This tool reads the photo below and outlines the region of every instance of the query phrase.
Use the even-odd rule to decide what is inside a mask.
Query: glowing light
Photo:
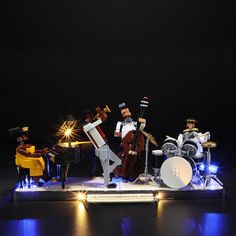
[[[87,197],[87,202],[92,203],[100,203],[104,202],[108,203],[113,202],[155,202],[156,200],[153,194],[154,193],[142,193],[134,194],[136,193],[128,194],[122,193],[124,194],[117,193],[113,193],[111,194],[88,194]]]
[[[82,214],[80,215],[85,214],[86,209],[84,203],[81,201],[80,200],[78,204],[80,205],[78,205],[79,213]]]
[[[162,194],[161,193],[157,193],[155,197],[157,200],[162,199]]]
[[[61,146],[68,147],[70,146],[75,147],[73,146],[80,144],[84,144],[82,143],[77,143],[77,140],[84,140],[84,135],[79,135],[83,133],[83,130],[82,125],[79,124],[79,120],[68,121],[67,119],[67,121],[63,121],[63,123],[59,125],[55,124],[54,125],[53,124],[54,128],[58,130],[56,134],[59,138],[60,147]]]
[[[210,173],[215,174],[216,174],[218,170],[218,166],[214,165],[209,165],[208,169]],[[206,167],[204,164],[202,164],[199,166],[199,170],[204,171]]]
[[[70,136],[72,132],[72,129],[69,128],[65,130],[65,136]]]
[[[214,174],[216,174],[218,170],[218,166],[214,165],[210,165],[209,167],[209,171]]]
[[[86,199],[87,198],[86,193],[80,192],[77,194],[77,198],[79,202],[80,201],[84,202]]]
[[[201,223],[200,223],[202,231],[202,235],[206,236],[217,235],[229,235],[228,228],[230,220],[228,216],[226,214],[218,213],[206,213],[205,215],[204,213],[201,219]]]
[[[165,209],[163,209],[165,205],[167,202],[168,201],[158,201],[157,207],[156,211],[157,209],[157,214],[158,218],[163,216],[163,212],[165,212],[163,210]]]
[[[60,136],[61,136],[61,138],[59,142],[66,142],[64,141],[68,142],[68,146],[71,146],[71,142],[73,142],[73,141],[76,137],[76,132],[78,131],[77,126],[77,121],[65,121],[61,126],[58,131],[57,135]]]
[[[93,235],[93,233],[91,231],[92,227],[90,225],[90,221],[88,215],[87,209],[85,203],[81,201],[77,201],[79,202],[76,202],[75,207],[76,213],[72,220],[74,220],[73,225],[73,231],[75,235]]]
[[[12,220],[8,220],[8,227],[12,230],[10,230],[8,235],[17,235],[32,236],[36,236],[40,235],[41,230],[40,229],[40,220],[36,219],[31,219],[25,218],[27,219],[20,219]],[[4,236],[4,231],[3,234]]]
[[[199,167],[199,170],[204,171],[205,167],[204,163],[203,165],[202,163]]]
[[[121,224],[122,234],[123,236],[127,236],[131,235],[134,230],[135,224],[135,220],[130,217],[124,217]]]

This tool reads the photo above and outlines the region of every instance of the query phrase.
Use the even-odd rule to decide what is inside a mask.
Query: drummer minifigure
[[[198,140],[197,143],[201,143],[205,142],[210,139],[210,134],[211,133],[207,132],[203,134],[204,133],[199,132],[199,130],[196,126],[197,120],[193,118],[190,118],[186,119],[186,127],[183,131],[183,132],[179,134],[178,139],[179,144],[181,145],[187,140],[196,139]],[[201,145],[199,146],[200,150],[198,151],[202,152],[202,147]]]
[[[186,140],[188,139],[192,139],[197,137],[199,133],[199,129],[197,128],[196,127],[196,123],[199,122],[195,119],[193,118],[190,118],[186,119],[186,127],[180,135],[179,133],[178,140],[181,144],[182,143]]]

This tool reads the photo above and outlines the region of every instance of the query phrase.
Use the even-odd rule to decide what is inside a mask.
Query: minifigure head
[[[9,133],[14,139],[15,137],[18,144],[22,144],[27,142],[29,138],[29,128],[26,126],[22,127],[18,127],[12,128],[8,130]]]
[[[81,123],[85,122],[86,124],[92,122],[94,119],[94,115],[92,109],[87,109],[89,110],[85,110],[83,111],[83,115],[82,122]]]
[[[88,113],[85,118],[85,122],[88,123],[93,121],[94,114],[91,112],[92,113]]]
[[[29,128],[27,127],[22,127],[22,137],[21,135],[22,140],[21,143],[28,143],[29,139]]]
[[[124,108],[126,109],[122,109],[121,112],[123,118],[131,117],[132,114],[131,113],[129,109],[130,108]]]
[[[131,117],[132,114],[131,113],[129,109],[124,102],[120,104],[119,105],[120,111],[123,118]]]
[[[196,119],[192,118],[188,118],[186,121],[186,128],[191,129],[195,128],[197,121]]]
[[[26,142],[29,140],[28,133],[23,133],[22,138],[23,141]]]

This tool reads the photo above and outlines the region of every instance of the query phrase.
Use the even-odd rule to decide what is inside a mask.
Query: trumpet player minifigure
[[[111,111],[110,110],[107,106],[102,110],[98,107],[96,108],[97,114],[91,121],[84,125],[83,124],[83,129],[85,133],[95,148],[95,154],[100,160],[102,166],[103,172],[102,174],[104,178],[104,186],[110,188],[115,188],[116,184],[111,182],[112,180],[112,172],[117,166],[121,164],[121,162],[119,158],[115,155],[109,147],[105,139],[104,138],[104,133],[97,127],[101,124],[107,119],[107,117],[106,113]],[[94,121],[94,118],[98,120]]]

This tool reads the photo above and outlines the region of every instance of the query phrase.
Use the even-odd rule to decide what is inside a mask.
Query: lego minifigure
[[[125,136],[126,136],[128,132],[136,130],[137,122],[133,121],[132,116],[132,115],[129,109],[124,102],[120,104],[119,105],[120,111],[122,116],[124,119],[122,122],[120,121],[117,122],[116,128],[114,134],[115,137],[121,137],[122,140]],[[143,118],[139,118],[139,122],[141,123],[140,128],[142,130],[143,130],[146,124],[146,120]]]
[[[132,115],[129,109],[123,101],[119,106],[121,114],[124,119],[122,122],[118,120],[114,134],[115,137],[121,137],[121,147],[122,151],[118,155],[122,161],[122,165],[116,168],[115,173],[117,176],[122,177],[124,182],[128,181],[132,181],[142,172],[144,167],[144,163],[142,159],[140,154],[144,147],[144,135],[139,131],[144,129],[147,120],[140,116],[139,115],[138,122],[132,120]]]
[[[177,139],[179,144],[182,149],[181,152],[183,156],[187,156],[186,155],[189,157],[200,158],[203,156],[203,148],[201,144],[205,142],[210,139],[210,133],[208,132],[204,133],[199,132],[199,130],[196,126],[197,120],[193,118],[189,118],[187,119],[186,120],[186,129],[184,129],[182,133],[179,134],[178,139]],[[192,153],[192,151],[190,151],[195,149],[197,150]],[[195,147],[194,149],[190,147]]]
[[[196,126],[197,120],[193,118],[190,118],[186,119],[186,128],[179,134],[177,139],[167,136],[162,146],[162,150],[165,155],[169,158],[170,157],[176,156],[189,157],[197,159],[199,159],[203,157],[203,148],[201,144],[205,142],[210,139],[210,134],[209,132],[203,133],[199,132],[199,130]]]
[[[99,107],[96,108],[97,114],[97,115],[92,118],[91,122],[86,123],[88,124],[83,125],[83,129],[85,133],[95,148],[95,153],[97,157],[99,157],[103,171],[102,176],[103,174],[104,180],[104,186],[110,188],[115,188],[116,184],[115,183],[111,183],[112,179],[112,175],[111,177],[112,172],[117,166],[121,164],[121,160],[115,155],[109,147],[106,139],[104,139],[106,136],[98,126],[104,122],[107,118],[107,117],[106,113],[111,111],[110,110],[107,105],[102,111]],[[92,121],[94,120],[94,117],[96,121]]]
[[[43,157],[48,151],[48,149],[46,148],[42,150],[36,150],[34,145],[30,144],[27,143],[29,139],[28,135],[29,128],[25,126],[26,127],[19,127],[13,128],[8,130],[10,135],[17,138],[18,145],[16,149],[15,162],[15,163],[17,167],[17,171],[19,176],[20,184],[20,188],[23,188],[23,183],[26,183],[26,177],[28,181],[28,188],[32,187],[31,186],[31,177],[33,181],[37,186],[40,186],[44,183],[40,181],[41,176],[42,177],[43,177],[45,168],[45,162],[43,158]]]
[[[183,131],[183,132],[179,134],[178,139],[179,142],[182,143],[186,140],[189,139],[196,138],[198,136],[199,130],[196,126],[197,120],[193,118],[189,118],[187,119],[186,120],[186,127]]]

